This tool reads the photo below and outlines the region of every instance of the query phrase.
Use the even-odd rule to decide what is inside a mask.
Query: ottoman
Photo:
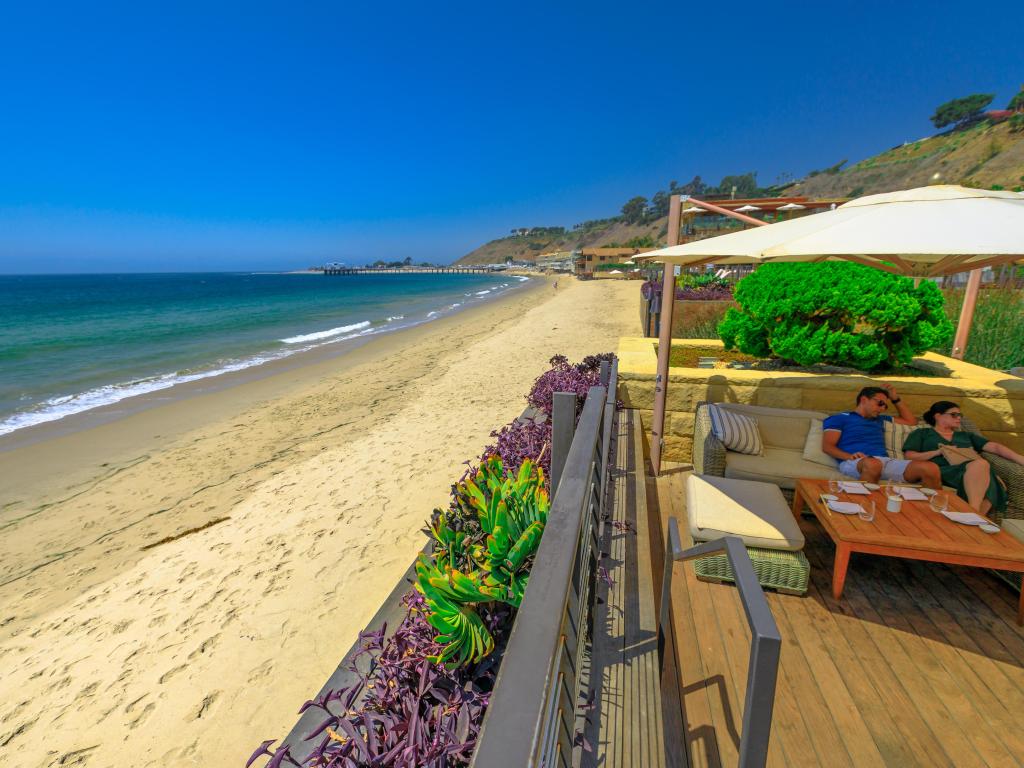
[[[779,487],[775,484],[705,475],[692,475],[686,479],[686,498],[689,529],[694,542],[706,542],[730,535],[740,538],[746,547],[760,584],[788,594],[806,594],[811,567],[801,551],[806,541]],[[735,581],[726,555],[722,553],[694,561],[695,574],[703,581]]]

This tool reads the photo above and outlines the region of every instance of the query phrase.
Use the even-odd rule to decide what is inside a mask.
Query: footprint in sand
[[[205,716],[209,715],[212,706],[220,695],[220,691],[213,691],[204,698],[194,716],[193,719],[201,719]]]

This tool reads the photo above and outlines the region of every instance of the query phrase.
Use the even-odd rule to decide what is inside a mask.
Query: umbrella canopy
[[[695,214],[693,215],[710,212],[706,210],[697,206],[691,206],[682,210],[682,214]]]
[[[735,209],[738,212],[747,212],[758,211],[762,209],[757,206],[747,204],[742,206]]]
[[[732,264],[847,259],[903,275],[929,277],[950,274],[1024,258],[1024,193],[972,189],[951,185],[934,186],[862,197],[827,212],[649,252],[636,259],[693,266],[707,263]]]
[[[789,203],[784,205],[777,208],[776,211],[786,211],[803,210],[807,207],[796,203]]]

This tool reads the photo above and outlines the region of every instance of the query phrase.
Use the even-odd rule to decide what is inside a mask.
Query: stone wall
[[[1024,453],[1024,379],[928,352],[914,363],[944,375],[931,377],[882,377],[722,369],[670,368],[667,398],[664,458],[669,461],[686,462],[691,461],[694,411],[698,402],[735,402],[766,406],[817,410],[831,413],[854,408],[854,396],[863,387],[881,381],[892,383],[914,413],[920,415],[936,400],[950,400],[960,404],[964,412],[986,436]],[[619,396],[627,407],[641,410],[646,440],[650,440],[657,360],[656,349],[657,339],[624,337],[619,342]],[[721,342],[704,339],[673,339],[673,346],[721,346]]]

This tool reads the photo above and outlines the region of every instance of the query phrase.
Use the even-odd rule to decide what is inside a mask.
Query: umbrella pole
[[[661,311],[659,321],[659,336],[657,374],[655,382],[655,398],[652,418],[651,449],[652,472],[655,477],[659,476],[664,437],[665,413],[672,332],[675,289],[674,269],[672,264],[664,263]],[[681,211],[681,197],[673,194],[670,198],[670,205],[667,238],[668,246],[678,245]]]
[[[951,356],[956,359],[963,360],[976,306],[982,274],[982,269],[975,269],[970,272],[967,284]]]

